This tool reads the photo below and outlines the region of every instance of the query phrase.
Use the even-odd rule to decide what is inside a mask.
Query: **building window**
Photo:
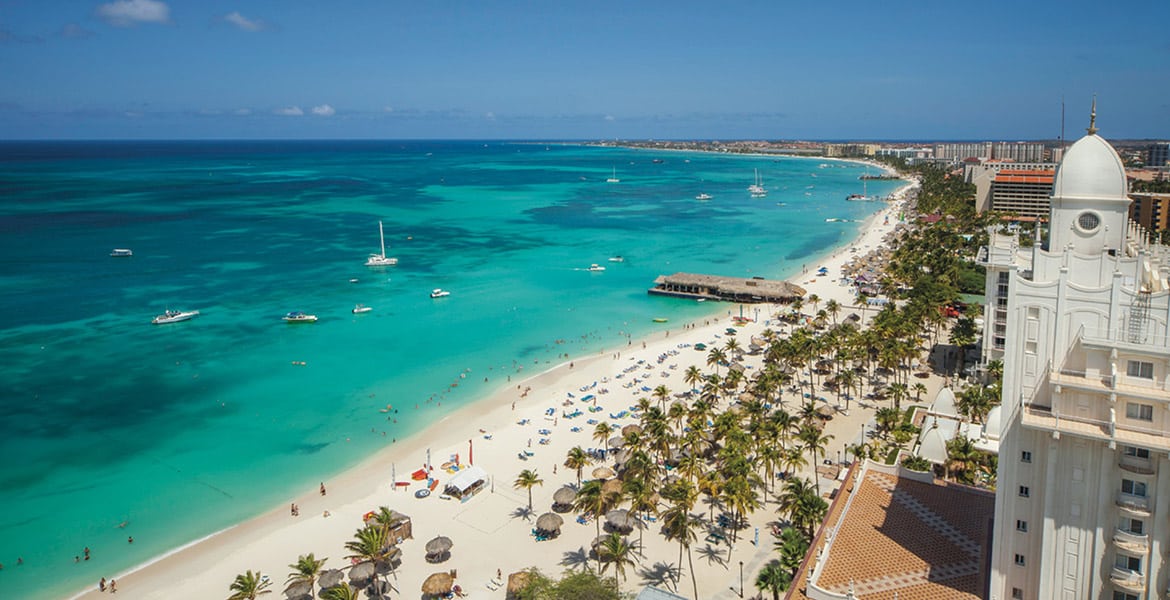
[[[1027,521],[1023,520],[1016,520],[1016,530],[1022,532],[1028,532],[1028,525]]]
[[[1114,566],[1121,569],[1127,569],[1136,573],[1141,573],[1141,558],[1122,554],[1117,554],[1115,560]],[[1018,557],[1021,555],[1015,555]]]
[[[1012,600],[1023,600],[1024,597],[1022,589],[1013,587],[1011,592],[1011,596]]]
[[[1025,559],[1024,555],[1020,554],[1014,554],[1014,561],[1015,565],[1023,567],[1025,564]]]
[[[1122,492],[1133,496],[1144,497],[1147,495],[1147,484],[1144,482],[1127,479],[1123,479],[1121,487]]]
[[[1149,460],[1150,456],[1150,452],[1148,449],[1129,446],[1123,446],[1123,452],[1125,456],[1130,457]]]
[[[1018,495],[1021,497],[1027,498],[1030,497],[1030,490],[1028,486],[1019,486]]]
[[[1127,376],[1148,379],[1153,379],[1153,363],[1143,361],[1129,360],[1127,363]]]
[[[1024,463],[1032,463],[1032,453],[1029,451],[1022,451],[1020,460]]]
[[[1115,590],[1112,596],[1112,600],[1139,600],[1139,597],[1137,595],[1125,592],[1119,590]]]
[[[1153,406],[1152,405],[1129,402],[1126,403],[1126,417],[1132,419],[1147,421],[1152,421]]]
[[[1097,229],[1101,222],[1100,218],[1097,214],[1090,212],[1085,212],[1078,215],[1077,224],[1080,229],[1086,232],[1091,232]]]
[[[1144,535],[1144,523],[1142,520],[1125,517],[1121,517],[1119,524],[1119,530],[1136,535]]]

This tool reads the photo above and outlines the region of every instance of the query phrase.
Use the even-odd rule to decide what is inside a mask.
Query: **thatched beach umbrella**
[[[375,575],[376,567],[372,562],[361,562],[351,567],[349,571],[349,577],[352,582],[358,582],[370,579]]]
[[[536,522],[536,529],[543,532],[556,533],[560,531],[560,528],[564,521],[560,515],[550,512],[541,515]]]
[[[623,486],[621,481],[618,479],[611,479],[602,484],[602,492],[605,494],[620,494]]]
[[[510,573],[507,584],[507,592],[510,596],[522,590],[527,586],[531,579],[531,574],[527,571]]]
[[[340,569],[329,569],[322,572],[318,579],[319,584],[323,588],[327,588],[334,587],[340,584],[344,578],[344,575]]]
[[[609,539],[609,534],[603,534],[594,538],[590,545],[590,548],[595,551],[608,537]]]
[[[449,551],[453,547],[453,543],[450,538],[443,536],[438,536],[427,542],[425,546],[426,554],[438,554]]]
[[[612,449],[619,449],[623,447],[625,443],[624,438],[620,436],[614,436],[608,440],[608,446]]]
[[[299,600],[312,597],[312,585],[306,581],[298,581],[288,586],[283,592],[286,598],[290,600]]]
[[[572,505],[575,502],[577,493],[574,489],[568,486],[564,486],[556,491],[554,494],[553,499],[555,505],[566,506]]]
[[[595,479],[608,479],[613,477],[615,473],[612,469],[603,466],[594,469],[592,474]]]
[[[424,582],[421,587],[422,593],[428,595],[442,595],[450,592],[454,583],[454,577],[448,572],[441,572],[430,575]]]
[[[621,431],[623,437],[632,432],[641,434],[642,430],[641,426],[635,424],[631,424],[623,427]]]
[[[638,520],[625,509],[610,510],[606,515],[606,521],[608,526],[620,531],[631,531]]]

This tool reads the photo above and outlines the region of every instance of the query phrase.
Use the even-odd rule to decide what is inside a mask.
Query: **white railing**
[[[1148,535],[1140,534],[1135,534],[1126,530],[1116,529],[1113,538],[1118,544],[1144,548],[1148,546]]]
[[[1130,587],[1138,587],[1142,586],[1142,573],[1125,568],[1114,566],[1111,571],[1110,577],[1113,582]]]
[[[1118,492],[1116,502],[1119,506],[1136,509],[1144,511],[1148,511],[1149,505],[1149,498],[1145,496],[1139,496],[1122,492]]]
[[[1164,350],[1170,347],[1170,336],[1152,334],[1144,332],[1131,336],[1128,330],[1124,327],[1108,328],[1090,328],[1082,325],[1078,335],[1087,341],[1094,342],[1102,342],[1135,344]]]

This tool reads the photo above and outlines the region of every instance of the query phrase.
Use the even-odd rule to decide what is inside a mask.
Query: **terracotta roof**
[[[1052,184],[1055,176],[1055,171],[1051,170],[1002,170],[997,173],[994,181],[998,183],[1033,183]]]
[[[852,501],[836,500],[824,525],[810,557],[824,547],[820,560],[824,563],[812,584],[818,588],[842,595],[852,588],[858,597],[866,599],[892,599],[897,592],[899,600],[932,599],[978,599],[984,597],[990,542],[990,525],[994,510],[994,494],[982,490],[943,482],[925,483],[885,472],[885,468],[869,466],[861,471],[860,481],[845,484],[846,496],[852,496]],[[811,572],[817,568],[807,556],[787,598],[805,600]],[[825,540],[836,528],[831,544],[825,547]]]

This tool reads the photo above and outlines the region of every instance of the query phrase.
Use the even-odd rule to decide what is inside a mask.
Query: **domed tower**
[[[1124,166],[1118,154],[1110,144],[1095,133],[1095,101],[1087,134],[1069,148],[1056,171],[1051,202],[1049,251],[1060,252],[1070,245],[1076,253],[1084,255],[1098,255],[1110,249],[1120,249],[1124,243],[1130,203]]]

